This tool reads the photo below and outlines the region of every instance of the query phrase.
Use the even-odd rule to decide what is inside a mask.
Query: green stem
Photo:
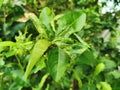
[[[89,48],[89,45],[80,38],[82,37],[79,37],[75,32],[74,34],[81,43]]]
[[[4,89],[2,88],[3,84],[3,73],[0,73],[0,90]]]
[[[6,39],[6,6],[4,6],[4,17],[3,28],[4,36]]]
[[[23,67],[20,61],[20,60],[16,54],[15,56],[21,69],[22,70],[24,71]]]

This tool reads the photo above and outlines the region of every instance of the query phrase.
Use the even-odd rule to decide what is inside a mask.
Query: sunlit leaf
[[[53,19],[54,18],[54,14],[52,10],[47,7],[43,8],[43,9],[40,14],[40,20],[49,30],[49,25]]]
[[[109,74],[114,76],[115,79],[119,79],[120,77],[120,71],[118,70],[114,71],[111,71]]]
[[[100,73],[105,70],[105,64],[103,63],[99,63],[96,67],[94,73],[95,76],[99,74]]]
[[[30,59],[27,66],[25,73],[24,77],[25,75],[25,78],[27,78],[31,71],[34,66],[40,58],[45,52],[49,46],[50,44],[50,42],[46,40],[38,40],[35,44],[35,45],[31,53]]]
[[[36,63],[34,73],[36,73],[46,67],[45,60],[45,58],[43,57],[41,57],[41,60],[40,60]]]
[[[5,63],[4,59],[3,58],[2,56],[0,59],[0,66],[4,65]]]
[[[72,34],[81,30],[85,24],[86,18],[86,14],[81,12],[82,11],[71,11],[73,12],[68,12],[63,15],[57,22],[59,27],[58,26],[58,31],[55,33],[58,35],[64,36],[64,34],[67,38],[68,37]]]
[[[101,82],[98,84],[97,85],[98,90],[112,90],[112,88],[110,84],[106,82]]]

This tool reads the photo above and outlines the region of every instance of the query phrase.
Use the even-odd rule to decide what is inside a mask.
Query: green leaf
[[[3,57],[0,57],[0,66],[5,65],[5,62]]]
[[[0,9],[2,5],[4,1],[5,0],[0,0]]]
[[[48,69],[53,79],[58,82],[63,76],[65,72],[67,67],[68,57],[64,51],[62,49],[58,48],[54,48],[51,50],[50,51],[48,54],[48,62],[47,63]]]
[[[80,43],[79,45],[74,45],[76,46],[73,45],[71,46],[72,48],[70,52],[72,54],[79,54],[79,55],[85,52],[88,48],[87,46],[81,45],[80,47]],[[82,46],[82,47],[81,48],[81,46]]]
[[[2,41],[4,42],[0,42],[0,46],[14,46],[16,44],[14,42],[10,41]]]
[[[84,83],[81,89],[82,90],[96,90],[96,85],[91,83]]]
[[[120,71],[118,70],[114,71],[113,71],[108,74],[115,76],[114,77],[115,79],[119,79],[120,77]]]
[[[41,11],[40,16],[40,20],[43,25],[43,27],[44,25],[46,29],[45,29],[47,34],[49,38],[50,39],[52,39],[50,38],[54,36],[53,28],[52,30],[51,23],[54,17],[54,14],[52,10],[51,10],[47,7],[46,7]]]
[[[0,46],[0,52],[2,52],[5,48],[6,47]]]
[[[40,59],[35,66],[34,74],[35,73],[36,73],[46,67],[45,60],[45,58],[43,57],[41,57],[41,61]]]
[[[75,78],[78,82],[79,89],[80,88],[82,87],[82,82],[80,77],[79,76],[78,72],[74,70],[74,76]]]
[[[47,84],[47,88],[46,86],[45,90],[50,90],[49,87],[50,89],[50,84]]]
[[[92,51],[88,50],[85,51],[85,52],[80,55],[76,58],[76,63],[85,64],[92,66],[94,66],[94,65],[96,62],[96,60],[94,56]]]
[[[45,74],[42,78],[40,83],[39,84],[39,89],[41,90],[45,82],[49,75],[50,74]]]
[[[98,84],[97,85],[98,90],[112,90],[112,87],[110,86],[111,85],[106,82],[101,82]]]
[[[78,32],[82,29],[85,24],[86,18],[86,14],[81,12],[82,11],[70,11],[72,12],[68,12],[63,15],[57,22],[58,26],[58,32],[57,30],[56,34],[59,35],[63,36],[68,37],[72,34],[76,32]]]
[[[53,10],[51,10],[47,7],[46,7],[43,9],[42,10],[40,14],[40,21],[48,28],[49,28],[49,24],[50,24],[54,17],[54,13],[51,11]]]
[[[32,69],[36,63],[44,53],[46,51],[50,44],[50,42],[46,40],[42,39],[43,40],[38,40],[35,45],[31,53],[30,59],[28,63],[27,68],[24,75],[25,77],[26,79],[30,73]]]
[[[101,58],[101,62],[105,64],[106,69],[114,69],[116,67],[116,63],[113,61],[105,58]]]
[[[40,21],[37,16],[33,13],[29,13],[28,16],[32,21],[38,32],[45,37],[47,37],[47,35],[45,31],[42,27]]]
[[[6,55],[4,56],[9,57],[15,55],[17,53],[13,50],[10,50],[4,54]],[[18,51],[18,50],[17,49],[17,51]]]
[[[103,63],[99,63],[96,67],[94,73],[95,76],[99,74],[100,72],[104,71],[105,67],[105,64]]]
[[[16,84],[23,86],[28,86],[29,84],[29,82],[28,81],[24,79],[23,74],[24,74],[23,71],[19,70],[12,70],[11,73],[12,76],[14,81],[15,81]]]
[[[61,81],[62,82],[62,86],[63,84],[65,88],[69,88],[71,85],[72,81],[69,76],[70,75],[65,74]]]

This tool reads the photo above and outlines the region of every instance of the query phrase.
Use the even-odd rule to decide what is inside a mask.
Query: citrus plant
[[[119,84],[120,80],[119,81],[120,76],[119,67],[120,62],[119,61],[119,34],[120,32],[116,30],[117,25],[116,21],[117,21],[116,16],[112,15],[120,13],[118,12],[102,14],[98,11],[102,8],[97,4],[97,0],[89,0],[85,3],[87,1],[67,0],[69,1],[64,0],[59,2],[58,0],[53,4],[54,0],[45,1],[39,0],[20,0],[22,1],[17,0],[13,1],[1,0],[0,5],[1,11],[4,15],[0,14],[0,39],[0,90],[120,90]],[[60,6],[56,7],[56,5],[64,4],[65,6]],[[18,17],[15,13],[19,12]],[[44,7],[48,5],[50,7]],[[66,2],[69,4],[65,4]]]

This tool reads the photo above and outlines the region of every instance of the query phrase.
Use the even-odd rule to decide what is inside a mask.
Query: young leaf
[[[2,41],[4,42],[0,42],[0,46],[14,46],[16,44],[14,42],[10,41]]]
[[[50,24],[54,17],[54,13],[51,11],[53,10],[51,10],[47,7],[46,7],[41,11],[40,16],[40,21],[48,28],[49,28],[49,24]]]
[[[111,85],[106,82],[101,82],[98,84],[97,85],[98,90],[112,90],[112,87],[110,86]]]
[[[94,73],[95,76],[99,74],[100,72],[104,71],[105,67],[105,64],[103,63],[99,63],[96,67]]]
[[[40,90],[41,90],[46,80],[49,75],[48,73],[46,74],[42,77],[40,84],[39,82],[39,86]]]
[[[47,36],[47,35],[45,31],[42,27],[40,21],[37,16],[33,13],[29,13],[28,16],[32,21],[37,30],[40,34],[44,36],[44,34],[46,38]]]
[[[46,7],[41,11],[40,15],[40,19],[41,23],[45,26],[47,35],[48,35],[49,39],[52,39],[50,38],[54,36],[53,29],[51,27],[51,23],[54,17],[54,14],[52,10],[51,10],[47,7]]]
[[[50,43],[49,41],[42,39],[44,40],[38,40],[35,45],[31,53],[30,59],[28,63],[27,68],[25,72],[24,77],[27,78],[30,73],[32,69],[36,63],[44,53],[47,49],[49,47]]]
[[[63,76],[66,70],[67,66],[67,62],[68,58],[66,54],[62,49],[58,48],[55,48],[51,50],[48,54],[48,63],[47,61],[48,69],[49,71],[54,80],[58,82]]]

